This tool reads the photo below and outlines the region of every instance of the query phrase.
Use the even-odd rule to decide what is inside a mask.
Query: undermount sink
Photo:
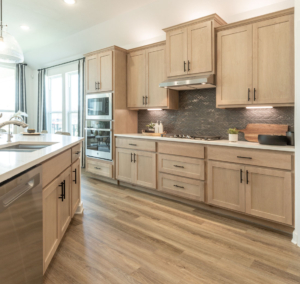
[[[34,151],[42,149],[49,146],[54,145],[52,144],[18,144],[16,145],[8,146],[0,149],[0,151],[11,152],[34,152]]]

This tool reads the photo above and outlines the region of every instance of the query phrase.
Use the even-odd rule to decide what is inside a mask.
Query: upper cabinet
[[[159,43],[130,50],[127,56],[127,104],[128,108],[137,109],[162,108],[163,109],[178,109],[178,91],[170,90],[164,88],[160,88],[159,84],[166,79],[165,58],[165,42],[161,42]]]
[[[251,105],[286,106],[293,106],[294,100],[294,9],[286,10],[237,23],[217,28],[217,107],[221,108],[232,107],[243,107]]]
[[[113,70],[112,50],[103,52],[86,57],[86,92],[91,93],[111,91],[113,90]]]
[[[166,35],[166,67],[167,77],[188,76],[200,74],[213,74],[215,71],[215,59],[214,61],[215,51],[214,28],[227,23],[215,14],[210,16],[209,16],[175,26],[165,29]]]

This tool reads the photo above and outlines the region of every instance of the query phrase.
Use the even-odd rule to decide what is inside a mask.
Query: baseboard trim
[[[300,241],[298,235],[296,231],[295,232],[294,230],[293,235],[292,243],[299,246],[300,248]]]
[[[76,212],[74,213],[76,214],[80,214],[78,215],[83,214],[84,209],[83,204],[83,202],[81,201],[77,208]]]

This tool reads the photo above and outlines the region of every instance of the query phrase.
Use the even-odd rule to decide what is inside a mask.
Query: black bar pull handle
[[[145,102],[146,106],[148,103],[148,96],[146,96],[145,99],[146,99]]]
[[[190,71],[190,61],[188,61],[188,71]]]
[[[246,182],[248,185],[249,181],[248,176],[249,174],[248,169],[246,172]]]
[[[58,185],[62,188],[61,192],[61,196],[57,197],[62,200],[63,203],[64,197],[64,186],[63,188],[64,185],[62,181],[60,185]]]
[[[252,157],[247,157],[241,156],[237,156],[237,158],[246,159],[252,159]]]
[[[97,167],[93,167],[96,169],[101,170],[101,168]]]
[[[184,61],[184,72],[186,72],[186,61]]]
[[[131,146],[137,146],[137,144],[128,144]]]
[[[184,166],[174,165],[173,164],[174,167],[183,168],[184,168]]]
[[[98,91],[100,88],[100,82],[98,82]]]
[[[136,161],[136,154],[134,152],[134,164]]]
[[[78,151],[74,153],[77,155],[81,153],[81,152],[82,151]]]
[[[145,105],[145,96],[143,96],[143,105]]]
[[[248,101],[250,101],[250,88],[248,88]]]
[[[77,184],[77,170],[76,168],[73,172],[75,173],[75,180],[72,180],[76,183],[74,184]]]
[[[184,187],[182,186],[176,185],[172,185],[175,187],[184,189]]]
[[[133,160],[133,154],[131,152],[131,163]]]
[[[95,82],[95,88],[97,91],[97,82]]]
[[[63,197],[65,200],[66,196],[65,185],[65,179],[63,182]]]
[[[240,169],[240,183],[243,183],[243,171],[244,170]]]
[[[254,88],[254,102],[256,99],[256,88]]]

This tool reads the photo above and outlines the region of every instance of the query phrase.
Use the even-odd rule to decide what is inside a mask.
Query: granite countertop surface
[[[149,136],[144,135],[140,134],[115,134],[116,137],[124,137],[131,138],[144,139],[161,141],[170,142],[175,142],[199,144],[211,145],[218,146],[224,146],[242,148],[256,149],[267,150],[280,151],[291,152],[295,152],[295,147],[293,146],[281,146],[267,145],[263,145],[258,143],[245,141],[231,142],[227,140],[223,140],[207,141],[190,139],[178,138],[167,137]]]
[[[41,149],[37,150],[33,152],[16,152],[0,151],[0,183],[32,167],[43,162],[48,159],[60,153],[77,144],[85,138],[80,137],[66,136],[62,135],[48,134],[43,134],[38,136],[17,134],[13,135],[12,142],[8,143],[6,134],[2,134],[0,137],[0,149],[10,146],[21,144],[49,144],[51,145]]]

